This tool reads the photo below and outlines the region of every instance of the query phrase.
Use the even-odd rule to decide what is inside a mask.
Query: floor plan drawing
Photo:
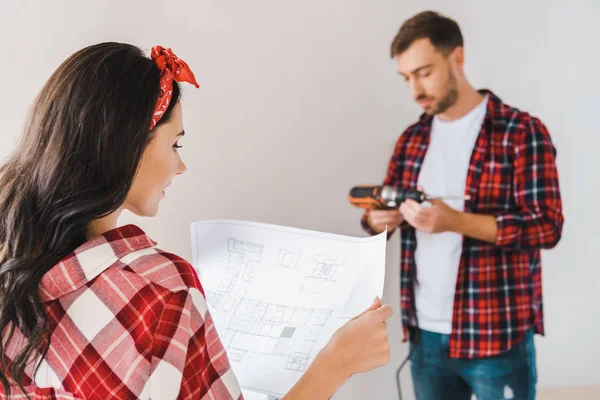
[[[313,258],[313,271],[309,278],[328,280],[335,280],[339,269],[343,267],[346,262],[345,258],[332,257],[328,257],[321,255],[315,255]]]
[[[260,393],[266,396],[280,397],[292,387],[335,331],[352,316],[359,314],[371,304],[373,297],[382,295],[385,272],[385,234],[364,238],[358,238],[243,221],[217,221],[200,221],[192,225],[193,264],[198,272],[214,324],[244,393]]]
[[[262,256],[262,245],[254,243],[241,241],[232,238],[228,238],[227,247],[228,255],[228,259],[223,278],[217,288],[206,295],[215,306],[219,306],[225,294],[233,290],[237,283],[241,281],[251,284]],[[233,300],[229,298],[230,304],[222,309],[233,308]]]
[[[280,249],[278,252],[278,256],[276,264],[277,267],[285,269],[295,269],[299,267],[299,262],[301,254],[298,254],[292,251],[284,249]]]
[[[225,303],[221,304],[221,309],[216,308],[216,313],[231,311],[230,318],[215,320],[215,324],[225,347],[234,361],[242,361],[247,354],[258,354],[282,357],[286,359],[286,368],[298,371],[304,371],[318,336],[331,314],[332,310],[300,308],[254,301],[242,298],[234,310],[223,309]]]

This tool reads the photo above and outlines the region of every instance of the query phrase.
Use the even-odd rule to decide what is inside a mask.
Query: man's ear
[[[457,47],[449,54],[448,58],[453,66],[455,67],[456,71],[462,74],[463,69],[464,65],[464,48],[460,46],[458,47]]]

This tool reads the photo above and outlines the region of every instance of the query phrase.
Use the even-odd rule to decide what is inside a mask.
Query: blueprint
[[[338,327],[368,307],[376,296],[382,296],[385,272],[386,233],[366,238],[358,238],[245,221],[213,220],[196,222],[191,225],[193,256],[193,264],[198,272],[216,328],[226,349],[233,369],[247,398],[273,398],[284,395],[297,381]]]

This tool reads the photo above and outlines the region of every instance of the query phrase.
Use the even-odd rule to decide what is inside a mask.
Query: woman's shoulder
[[[196,272],[192,265],[185,259],[175,254],[163,250],[157,247],[151,247],[130,253],[120,260],[120,269],[134,274],[137,278],[159,286],[172,292],[181,291],[185,291],[191,289],[202,289]]]
[[[58,299],[67,299],[78,296],[88,288],[95,287],[107,296],[116,291],[122,293],[121,298],[133,298],[140,290],[148,296],[159,293],[185,291],[196,289],[203,293],[198,277],[192,265],[181,257],[158,248],[156,243],[139,228],[133,224],[111,230],[85,243],[70,254],[44,275],[40,283],[40,294],[42,301],[49,302]]]
[[[115,255],[116,260],[106,272],[123,274],[123,278],[138,287],[150,284],[160,290],[165,289],[172,292],[185,291],[192,289],[197,289],[203,292],[196,271],[190,263],[180,256],[157,247],[157,243],[153,240],[140,228],[134,225],[127,225],[104,234],[104,239],[111,248],[110,253]]]

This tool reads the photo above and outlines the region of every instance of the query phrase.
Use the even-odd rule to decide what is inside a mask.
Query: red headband
[[[155,62],[160,72],[160,90],[157,102],[150,126],[150,130],[154,128],[168,108],[172,97],[173,80],[180,82],[187,82],[192,84],[199,88],[199,86],[195,79],[194,74],[186,63],[175,55],[170,48],[165,49],[161,46],[156,46],[152,48],[151,57]]]

